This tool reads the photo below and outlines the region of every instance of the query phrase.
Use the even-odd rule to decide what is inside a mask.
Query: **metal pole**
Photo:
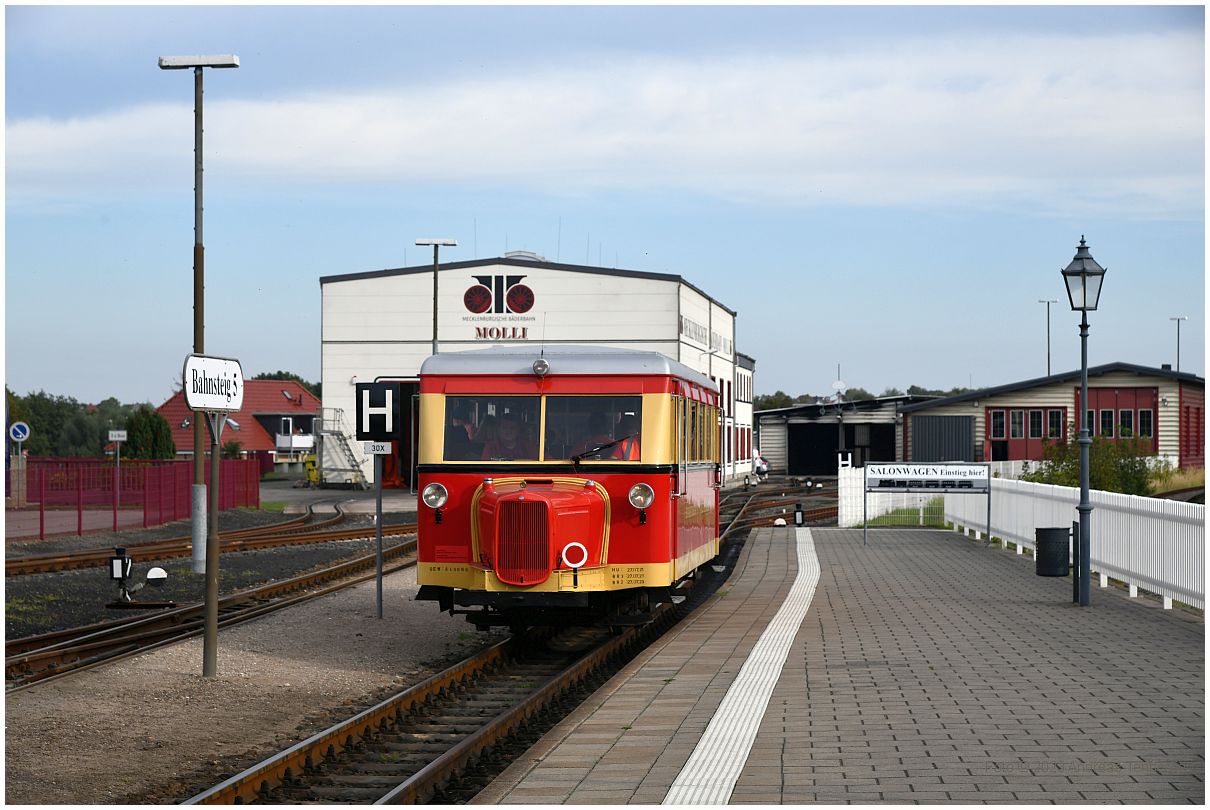
[[[194,68],[195,113],[194,200],[195,239],[193,251],[193,295],[194,299],[193,322],[193,348],[196,355],[204,354],[204,281],[203,212],[203,68],[199,66]],[[205,430],[198,414],[194,412],[194,487],[205,488],[204,462],[205,454]],[[195,511],[192,517],[194,538],[200,537],[206,518],[205,513],[199,514]],[[198,496],[194,495],[194,502],[198,502]],[[203,492],[201,500],[204,504],[205,498]]]
[[[1080,329],[1081,345],[1081,429],[1079,433],[1080,485],[1080,499],[1078,507],[1080,530],[1079,559],[1079,604],[1087,607],[1090,603],[1090,517],[1092,510],[1089,492],[1089,450],[1092,443],[1087,415],[1089,410],[1088,391],[1088,360],[1087,351],[1088,325],[1086,311],[1082,311],[1082,317]]]
[[[1176,371],[1180,373],[1180,333],[1181,319],[1176,319],[1177,331],[1177,343],[1176,366]]]
[[[118,529],[118,493],[120,478],[120,443],[117,444],[118,449],[115,455],[114,495],[113,502],[113,531],[116,533]]]
[[[203,677],[214,677],[217,673],[219,576],[218,494],[219,490],[220,442],[225,414],[206,414],[205,418],[212,419],[213,441],[211,451],[209,530],[206,543],[205,589],[205,616],[203,662]]]
[[[433,322],[432,355],[438,354],[438,256],[439,246],[435,244],[433,246]]]
[[[378,619],[383,619],[383,549],[382,526],[382,454],[375,454],[376,510],[376,614]]]
[[[1051,302],[1046,300],[1047,320],[1047,376],[1051,376],[1051,339],[1050,306]]]

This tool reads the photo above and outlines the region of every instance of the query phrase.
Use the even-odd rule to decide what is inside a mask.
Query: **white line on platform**
[[[728,691],[705,732],[663,801],[664,805],[709,804],[726,804],[745,765],[773,690],[779,678],[793,640],[806,614],[820,578],[820,567],[809,528],[798,528],[796,532],[798,570],[796,578],[784,603],[757,642]]]

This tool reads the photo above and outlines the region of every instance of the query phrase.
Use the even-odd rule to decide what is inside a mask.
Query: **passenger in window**
[[[482,454],[482,460],[537,460],[537,448],[517,413],[508,411],[498,422],[496,438],[486,443]]]
[[[445,433],[444,458],[448,460],[472,460],[476,458],[468,431],[467,411],[465,403],[459,402],[453,402],[447,406],[448,415]]]
[[[640,457],[640,425],[637,416],[628,413],[618,422],[617,435],[620,443],[614,448],[614,458],[623,460],[638,461]]]
[[[587,430],[583,437],[574,450],[574,454],[597,459],[602,457],[596,453],[586,455],[587,451],[612,443],[613,438],[608,429],[611,420],[606,413],[598,411],[590,413],[587,423]]]
[[[498,432],[498,421],[496,417],[492,415],[485,415],[477,427],[473,429],[472,434],[473,441],[478,444],[480,451],[488,443],[493,441],[497,438]]]

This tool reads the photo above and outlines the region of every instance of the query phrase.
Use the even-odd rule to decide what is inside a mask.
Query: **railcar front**
[[[498,349],[436,355],[425,362],[420,375],[420,422],[418,599],[436,601],[443,610],[462,614],[479,627],[609,622],[617,625],[647,621],[653,606],[668,599],[673,585],[718,554],[718,401],[708,379],[665,357],[651,352],[547,347],[541,354]]]

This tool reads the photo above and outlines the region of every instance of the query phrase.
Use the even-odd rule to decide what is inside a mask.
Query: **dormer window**
[[[283,396],[288,400],[293,401],[293,397],[289,390],[285,389],[282,389]]]

